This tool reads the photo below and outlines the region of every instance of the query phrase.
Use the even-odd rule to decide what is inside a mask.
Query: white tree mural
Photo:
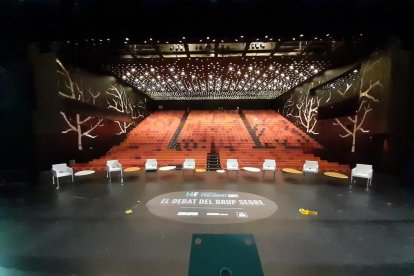
[[[309,91],[311,86],[306,90],[301,92],[297,104],[295,105],[297,110],[297,115],[294,115],[300,125],[304,127],[307,133],[318,134],[320,133],[315,132],[315,128],[317,121],[316,117],[318,112],[318,108],[323,97],[319,95],[310,95]]]
[[[294,107],[293,96],[293,92],[290,97],[285,103],[283,109],[283,113],[286,118],[290,116],[293,116],[295,105]]]
[[[83,150],[82,141],[82,137],[96,138],[99,135],[94,135],[90,134],[99,126],[102,126],[102,118],[98,119],[94,117],[90,116],[86,116],[76,113],[74,118],[69,116],[64,112],[60,111],[61,116],[62,116],[69,128],[61,132],[64,133],[74,132],[77,134],[78,146],[78,150]],[[56,59],[56,62],[59,68],[56,72],[64,78],[65,87],[68,88],[66,92],[59,90],[58,92],[61,96],[83,102],[90,102],[95,104],[96,99],[100,96],[100,92],[94,94],[89,87],[87,90],[88,95],[85,95],[82,85],[77,82],[73,80],[69,73],[59,59]]]
[[[381,62],[382,58],[381,57],[372,61],[368,61],[361,69],[359,80],[358,78],[359,85],[357,85],[357,93],[359,93],[359,106],[357,110],[353,116],[349,116],[346,118],[346,122],[341,121],[340,119],[336,118],[333,124],[340,127],[346,133],[338,135],[343,138],[351,137],[352,141],[351,152],[355,152],[356,146],[356,137],[358,132],[365,133],[369,133],[369,130],[363,128],[364,123],[367,117],[367,114],[373,110],[372,104],[380,101],[369,93],[373,92],[377,87],[383,87],[382,83],[378,80],[374,82],[370,79],[371,80],[366,81],[367,74],[370,74],[371,70],[380,62]],[[338,90],[338,92],[341,96],[345,97],[347,91],[351,88],[352,84],[346,84],[346,88],[344,91]],[[350,127],[347,127],[347,124],[350,125]]]
[[[111,109],[126,114],[131,115],[131,121],[128,122],[114,121],[118,124],[119,132],[115,134],[120,135],[126,133],[129,128],[135,125],[135,120],[140,118],[144,118],[146,108],[144,103],[140,100],[134,104],[130,96],[129,98],[127,93],[123,86],[112,85],[105,93],[111,97],[107,101],[108,105],[108,109]]]

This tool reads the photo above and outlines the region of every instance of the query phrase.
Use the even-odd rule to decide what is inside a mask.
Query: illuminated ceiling
[[[120,40],[102,39],[85,39],[81,41],[65,41],[67,53],[73,53],[83,48],[84,56],[79,60],[94,59],[99,60],[100,68],[155,100],[203,100],[226,99],[273,99],[321,73],[331,66],[331,55],[345,42],[333,38],[328,34],[322,37],[305,37],[301,35],[287,39],[274,38],[269,36],[254,38],[246,38],[242,36],[231,39],[217,39],[208,37],[195,39],[191,39],[183,37],[175,40],[158,40],[151,38],[144,40],[137,40],[130,38],[124,38]]]
[[[117,51],[121,59],[116,62],[107,63],[103,66],[106,71],[146,94],[155,100],[201,100],[224,99],[273,99],[288,91],[303,82],[327,69],[331,65],[326,55],[343,43],[327,35],[322,38],[315,37],[305,39],[301,35],[296,38],[284,40],[266,36],[261,38],[248,39],[243,36],[229,40],[221,40],[208,37],[201,39],[188,39],[184,37],[176,41],[157,41],[152,38],[142,41],[131,41],[128,37],[123,40],[124,46]]]
[[[325,61],[292,57],[256,57],[230,58],[196,58],[157,60],[143,60],[139,63],[114,64],[104,66],[108,71],[150,97],[156,100],[194,100],[217,99],[273,99],[313,76],[326,69],[329,63]]]

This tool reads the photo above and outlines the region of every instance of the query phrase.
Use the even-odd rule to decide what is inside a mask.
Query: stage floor
[[[398,181],[387,175],[374,174],[372,190],[366,192],[364,179],[359,180],[350,188],[348,179],[335,179],[322,174],[305,176],[289,174],[278,171],[275,180],[270,172],[263,178],[261,173],[244,172],[225,174],[210,172],[192,174],[188,172],[183,176],[181,171],[164,171],[146,174],[142,171],[125,176],[123,186],[114,173],[111,183],[107,183],[105,173],[101,172],[79,179],[73,185],[69,179],[60,179],[61,190],[54,189],[49,171],[41,175],[38,185],[30,189],[4,184],[0,184],[0,275],[188,275],[192,234],[250,234],[254,236],[264,275],[414,275],[414,192],[399,187]],[[147,210],[146,203],[151,199],[165,193],[196,190],[220,190],[249,193],[267,198],[277,204],[278,210],[268,217],[260,220],[230,224],[196,224],[174,221],[155,216]],[[297,211],[301,208],[318,211],[318,216],[303,216]],[[127,209],[133,209],[132,215],[124,214]]]

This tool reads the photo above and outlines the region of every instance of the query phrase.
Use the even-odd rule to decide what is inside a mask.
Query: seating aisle
[[[75,164],[75,169],[86,169],[101,170],[105,169],[106,160],[113,159],[118,159],[124,168],[134,166],[143,167],[146,159],[153,158],[158,160],[158,166],[181,165],[186,158],[195,158],[197,168],[206,168],[207,153],[218,153],[223,167],[226,159],[233,158],[238,159],[240,167],[249,166],[261,168],[264,159],[276,159],[278,169],[288,167],[301,170],[305,160],[314,160],[319,162],[320,171],[337,171],[346,172],[350,171],[349,166],[323,160],[312,154],[314,149],[323,149],[320,145],[309,136],[286,119],[274,111],[268,110],[249,110],[243,111],[247,119],[259,138],[261,143],[268,148],[256,148],[237,110],[220,111],[216,110],[201,111],[195,110],[190,112],[180,135],[175,149],[168,149],[168,145],[180,123],[184,111],[156,111],[144,120],[128,134],[126,139],[120,145],[114,146],[108,154],[85,164],[79,163]]]

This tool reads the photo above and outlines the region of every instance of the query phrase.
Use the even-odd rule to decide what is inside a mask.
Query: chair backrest
[[[235,164],[239,164],[238,163],[237,159],[227,159],[227,166]]]
[[[356,164],[356,168],[359,170],[364,171],[369,171],[373,170],[373,169],[372,165],[366,164]]]
[[[273,167],[276,166],[276,161],[272,159],[265,159],[263,165],[265,166],[269,166]]]
[[[52,169],[56,170],[57,171],[65,171],[68,167],[66,163],[62,163],[60,164],[54,164],[52,165]]]
[[[305,163],[306,166],[311,167],[318,167],[318,161],[316,161],[306,160]]]
[[[195,164],[195,159],[185,159],[184,163],[189,164]]]
[[[117,160],[107,160],[107,163],[106,164],[111,167],[116,167],[119,163],[119,161]]]
[[[157,163],[157,160],[155,159],[147,159],[146,162],[146,164],[151,165],[153,165]]]

